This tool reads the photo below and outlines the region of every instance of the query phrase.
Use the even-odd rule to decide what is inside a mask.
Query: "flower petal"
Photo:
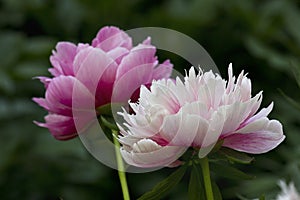
[[[121,47],[116,47],[118,48],[115,48],[111,50],[108,53],[107,51],[107,55],[113,59],[117,64],[121,64],[120,63],[124,56],[126,56],[129,52],[129,50],[125,48]]]
[[[147,76],[151,76],[154,66],[158,63],[157,62],[155,55],[156,49],[154,46],[148,45],[139,44],[138,46],[133,48],[129,53],[128,55],[123,58],[118,68],[117,77],[117,79],[119,79],[129,71],[133,69],[134,68],[139,68],[143,66],[148,66],[146,67],[151,68],[151,73]],[[147,79],[149,80],[151,78],[153,77]]]
[[[81,51],[76,55],[74,63],[74,69],[76,78],[84,84],[90,91],[90,92],[96,96],[96,107],[110,102],[111,98],[112,90],[117,68],[117,65],[113,59],[108,56],[105,52],[100,49],[90,47]]]
[[[240,151],[255,154],[265,153],[273,149],[281,143],[285,138],[283,134],[282,126],[280,122],[276,120],[267,120],[264,118],[261,119],[256,121],[240,130],[240,132],[244,133],[239,133],[233,134],[225,138],[223,145],[224,146]]]
[[[77,132],[74,123],[73,119],[74,118],[65,116],[53,114],[50,114],[45,117],[45,119],[46,123],[35,122],[37,125],[46,128],[48,128],[51,133],[56,139],[61,140],[65,140],[70,139],[77,136]]]
[[[132,151],[127,151],[123,149],[125,148],[121,148],[121,153],[124,159],[128,164],[143,168],[160,167],[169,165],[176,161],[185,151],[187,149],[183,147],[169,146],[167,146],[163,147],[154,142],[153,140],[149,139],[142,139],[133,145],[133,147]]]
[[[94,47],[101,48],[102,50],[107,52],[115,48],[119,47],[123,47],[127,49],[131,49],[132,47],[132,39],[123,31],[116,27],[112,26],[107,26],[99,30],[96,37],[92,42],[92,46]]]
[[[137,67],[134,67],[130,69],[121,77],[117,79],[114,85],[113,93],[112,98],[112,102],[128,102],[128,101],[135,92],[138,88],[139,89],[141,85],[150,83],[151,81],[152,67],[148,64],[144,64]],[[121,61],[123,62],[125,58]]]
[[[53,76],[66,75],[74,75],[73,66],[74,56],[75,58],[77,47],[73,43],[67,42],[59,42],[56,46],[56,53],[54,50],[52,56],[50,56],[50,61],[54,68],[50,68],[49,71]]]
[[[35,99],[35,101],[48,110],[53,113],[60,114],[68,116],[72,116],[73,109],[79,110],[83,110],[89,108],[88,102],[89,102],[95,98],[89,93],[86,87],[81,84],[78,80],[71,76],[61,76],[53,78],[47,89],[45,100]],[[74,95],[74,84],[76,87],[76,92]]]
[[[162,79],[165,78],[169,78],[171,75],[173,68],[173,64],[169,61],[171,60],[167,60],[157,66],[154,70],[153,73],[153,79],[156,80]]]

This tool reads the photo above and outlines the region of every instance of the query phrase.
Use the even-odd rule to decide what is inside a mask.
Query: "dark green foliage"
[[[187,167],[187,165],[182,165],[184,166],[181,166],[169,176],[165,179],[160,182],[150,191],[141,196],[138,200],[156,200],[164,198],[176,185],[180,182],[186,171]]]

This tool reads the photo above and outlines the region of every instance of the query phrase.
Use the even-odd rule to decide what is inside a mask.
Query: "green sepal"
[[[138,200],[156,200],[161,199],[166,196],[171,189],[178,184],[184,175],[187,169],[187,165],[182,165],[182,166],[178,168],[178,169],[165,179],[160,182],[150,191],[141,196]]]
[[[243,164],[251,164],[254,159],[254,157],[251,157],[245,153],[239,152],[229,148],[223,147],[219,149],[219,152],[220,154],[225,156],[230,162],[233,162]]]
[[[213,162],[211,162],[210,165],[211,171],[212,171],[216,174],[222,177],[228,178],[231,179],[236,179],[241,180],[239,179],[245,180],[249,180],[255,178],[254,176],[250,175],[247,174],[235,168],[230,166],[225,163],[221,164]]]

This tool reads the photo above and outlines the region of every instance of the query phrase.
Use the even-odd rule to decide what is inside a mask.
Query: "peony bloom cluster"
[[[132,39],[123,31],[115,27],[104,27],[98,33],[91,45],[87,44],[80,44],[76,45],[69,42],[58,42],[56,49],[50,59],[53,68],[48,71],[54,76],[53,78],[43,77],[38,77],[44,84],[46,89],[45,98],[33,98],[34,101],[50,112],[45,118],[45,123],[36,122],[39,126],[48,128],[52,134],[56,139],[63,140],[70,139],[77,136],[73,113],[74,109],[80,110],[88,107],[88,103],[92,98],[95,103],[95,108],[114,102],[127,102],[131,97],[133,101],[138,99],[138,89],[143,84],[149,84],[152,80],[170,77],[173,65],[167,60],[159,65],[156,55],[156,48],[150,44],[150,38],[148,38],[142,43],[136,46],[132,46]],[[73,92],[75,85],[79,92],[75,98]],[[73,107],[75,102],[76,108]]]
[[[281,143],[285,139],[281,123],[276,120],[271,120],[267,117],[273,107],[273,103],[258,112],[262,99],[262,92],[259,93],[252,97],[251,92],[251,81],[242,71],[237,78],[232,73],[232,68],[231,64],[228,70],[229,78],[227,82],[218,75],[211,72],[200,72],[196,74],[195,69],[191,68],[183,81],[178,78],[176,80],[164,79],[153,82],[150,89],[142,86],[140,96],[138,103],[129,103],[135,113],[131,114],[124,110],[121,114],[125,121],[124,126],[119,125],[121,135],[119,140],[122,145],[121,149],[121,153],[123,157],[128,164],[143,168],[163,166],[171,166],[178,162],[179,157],[185,152],[187,148],[192,147],[199,149],[199,157],[204,157],[213,147],[218,141],[223,140],[222,146],[230,148],[238,151],[254,154],[258,154],[267,152],[271,150]]]

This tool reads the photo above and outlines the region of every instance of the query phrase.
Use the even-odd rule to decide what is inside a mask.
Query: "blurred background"
[[[297,103],[300,99],[300,75],[299,71],[300,65],[300,2],[293,0],[244,1],[200,0],[125,0],[121,1],[73,0],[0,0],[0,149],[0,199],[121,199],[122,195],[116,171],[103,165],[92,157],[85,149],[78,138],[67,142],[56,141],[46,129],[40,128],[33,124],[33,120],[42,121],[46,112],[31,101],[32,97],[45,95],[43,85],[32,77],[49,74],[47,70],[50,66],[49,57],[57,42],[63,40],[68,41],[90,43],[100,28],[106,25],[115,25],[124,30],[140,27],[150,26],[170,28],[188,35],[200,43],[208,52],[214,60],[224,77],[227,78],[227,67],[232,61],[235,75],[244,69],[253,82],[253,95],[263,89],[264,95],[262,106],[267,106],[273,100],[276,106],[269,117],[279,119],[283,124],[287,138],[281,146],[270,153],[257,156],[254,164],[239,167],[247,172],[256,176],[255,180],[245,181],[223,179],[216,177],[222,192],[224,199],[237,199],[237,195],[249,198],[257,197],[262,194],[266,194],[268,199],[277,194],[279,190],[276,182],[280,179],[294,182],[300,192],[300,107]],[[142,174],[127,174],[131,196],[135,199],[148,190],[174,170],[163,169],[159,171]],[[181,71],[190,67],[188,63],[177,56],[163,51],[158,51],[159,60],[170,57],[177,70]],[[166,199],[187,199],[188,175],[171,193]]]

